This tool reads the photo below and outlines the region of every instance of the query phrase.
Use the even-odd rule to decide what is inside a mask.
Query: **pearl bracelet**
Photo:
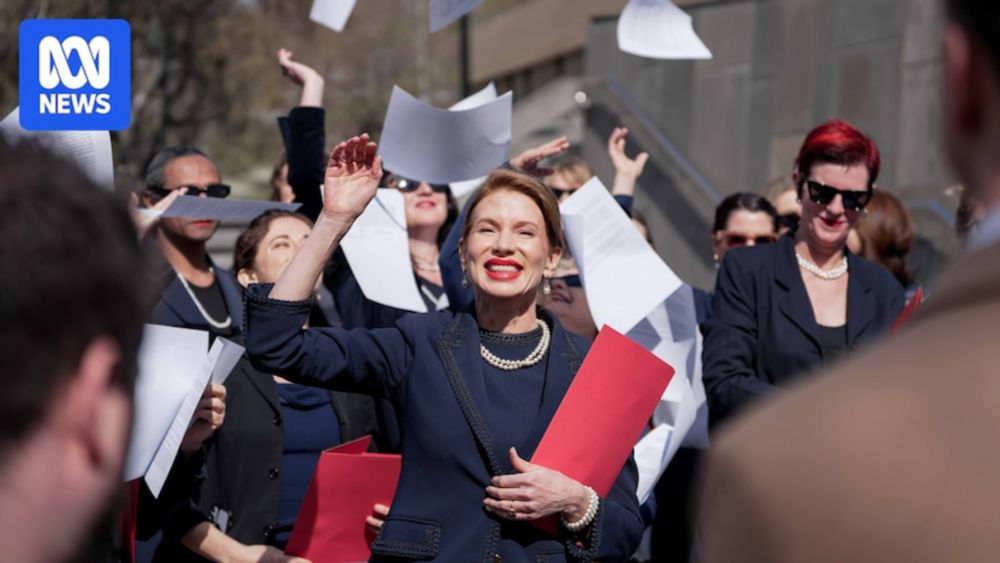
[[[591,524],[596,516],[600,502],[600,498],[593,488],[587,486],[586,488],[589,495],[589,503],[583,516],[578,520],[574,522],[568,522],[565,518],[565,516],[561,516],[562,525],[570,532],[579,532]]]

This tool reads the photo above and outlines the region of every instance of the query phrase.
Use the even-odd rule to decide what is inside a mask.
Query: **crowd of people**
[[[709,450],[681,447],[663,473],[650,500],[640,505],[636,460],[625,460],[608,495],[531,459],[598,332],[579,267],[569,251],[559,206],[594,175],[562,137],[517,155],[489,175],[460,208],[450,187],[384,170],[377,146],[365,133],[340,142],[326,155],[322,76],[284,50],[277,52],[284,74],[302,90],[299,104],[281,122],[284,149],[270,178],[275,200],[301,203],[298,212],[271,210],[254,219],[235,242],[232,271],[215,266],[205,249],[218,221],[136,214],[136,207],[167,209],[181,194],[223,199],[231,192],[209,155],[193,146],[164,147],[148,162],[142,190],[131,202],[99,189],[80,171],[27,141],[0,140],[0,327],[3,355],[13,361],[0,399],[1,559],[26,562],[113,561],[309,563],[284,552],[322,451],[369,434],[375,451],[402,454],[402,472],[391,504],[374,504],[367,519],[372,561],[987,561],[999,554],[992,482],[1000,461],[989,446],[997,435],[994,325],[1000,318],[1000,42],[1000,8],[986,2],[945,1],[943,143],[965,190],[956,223],[969,251],[927,292],[908,261],[915,226],[900,198],[878,183],[882,157],[874,139],[845,120],[827,120],[806,134],[790,174],[753,193],[735,193],[719,202],[705,248],[719,266],[715,287],[693,290],[695,314],[703,336],[702,371],[713,442]],[[142,481],[121,484],[142,323],[204,330],[247,348],[224,384],[205,387],[162,491],[155,496]],[[368,299],[340,243],[382,188],[402,193],[411,272],[427,313],[413,313]],[[653,239],[632,197],[650,155],[627,156],[625,128],[616,128],[607,140],[614,199],[647,240]],[[558,522],[556,534],[533,524],[548,518]],[[900,331],[900,318],[927,300]]]

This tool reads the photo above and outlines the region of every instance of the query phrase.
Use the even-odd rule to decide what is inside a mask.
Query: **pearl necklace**
[[[540,362],[546,352],[549,345],[551,333],[546,323],[542,320],[538,318],[537,322],[542,331],[542,334],[539,342],[535,349],[525,358],[520,360],[511,360],[500,358],[495,355],[491,352],[481,343],[480,348],[482,358],[492,366],[505,371],[512,371],[523,368],[533,366]]]
[[[179,273],[175,272],[183,286],[194,303],[198,311],[209,324],[211,326],[218,330],[223,330],[229,328],[231,325],[231,317],[227,316],[225,320],[220,322],[213,319],[204,308],[190,287],[186,279]],[[214,268],[209,266],[209,272],[213,274],[214,278]]]
[[[799,267],[806,270],[820,278],[826,280],[833,280],[841,277],[847,273],[848,269],[848,264],[846,256],[841,257],[841,264],[834,268],[827,270],[822,269],[814,263],[803,257],[796,251],[796,257]]]

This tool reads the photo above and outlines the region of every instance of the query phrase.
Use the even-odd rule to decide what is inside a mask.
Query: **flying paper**
[[[661,59],[712,59],[711,53],[694,31],[691,16],[684,12],[669,0],[631,0],[625,8],[619,19],[617,33],[619,47],[622,51],[640,56]]]

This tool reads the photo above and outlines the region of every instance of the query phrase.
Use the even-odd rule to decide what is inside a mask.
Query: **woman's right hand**
[[[331,154],[325,174],[323,214],[336,220],[351,222],[361,214],[375,195],[382,173],[381,159],[377,154],[377,144],[371,141],[366,133],[338,144]]]

